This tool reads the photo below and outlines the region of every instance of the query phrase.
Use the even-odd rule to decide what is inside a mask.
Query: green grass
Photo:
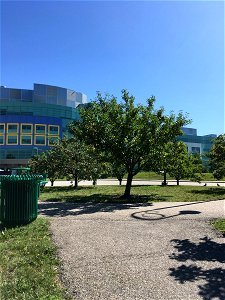
[[[164,187],[160,186],[133,186],[131,190],[132,198],[128,201],[137,202],[166,201],[175,202],[205,201],[214,200],[225,199],[225,188],[221,187],[185,186],[168,186]],[[84,187],[79,187],[77,190],[72,187],[45,187],[44,191],[40,194],[40,201],[49,201],[72,202],[93,202],[100,203],[121,202],[125,201],[120,197],[123,195],[125,187],[123,186],[88,186]]]
[[[56,249],[51,240],[51,236],[49,232],[49,228],[48,221],[43,218],[39,218],[29,225],[8,229],[1,227],[0,236],[0,300],[29,300],[33,299],[42,300],[57,300],[64,299],[63,296],[64,291],[60,284],[57,271],[58,263],[56,256]]]
[[[219,219],[217,220],[212,222],[212,224],[216,230],[220,231],[221,233],[225,235],[225,219]]]
[[[154,172],[139,172],[138,174],[134,176],[134,179],[151,180],[163,180],[163,175],[158,174]],[[215,181],[216,179],[214,178],[212,173],[202,173],[202,181]],[[169,173],[167,176],[167,180],[174,180],[174,178],[169,176]],[[225,177],[220,180],[223,181],[225,180],[225,179]],[[187,180],[189,180],[190,179],[186,179]],[[183,179],[184,180],[185,180],[185,178]]]

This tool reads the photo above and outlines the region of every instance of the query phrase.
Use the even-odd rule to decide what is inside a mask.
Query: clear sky
[[[224,1],[196,1],[1,1],[1,84],[10,87],[33,89],[33,83],[42,83],[64,87],[85,93],[89,100],[95,99],[96,91],[106,92],[120,98],[122,88],[128,89],[135,97],[137,103],[146,103],[146,99],[152,95],[156,96],[156,108],[164,105],[166,113],[183,111],[188,113],[193,122],[189,127],[197,128],[199,135],[214,133],[219,134],[224,133]]]

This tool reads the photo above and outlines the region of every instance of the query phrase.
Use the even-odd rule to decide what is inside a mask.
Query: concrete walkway
[[[218,201],[183,203],[160,202],[149,205],[143,204],[119,204],[83,204],[43,203],[39,204],[40,213],[51,218],[51,226],[54,240],[58,247],[59,255],[62,262],[62,278],[73,298],[81,300],[98,299],[117,300],[172,300],[225,299],[225,239],[214,230],[208,222],[212,219],[225,216],[225,200]]]
[[[189,181],[190,180],[181,180],[179,185],[199,186],[206,186],[204,185],[211,186],[218,186],[218,185],[222,187],[225,186],[225,182],[223,181],[202,181],[201,183]],[[131,182],[133,186],[138,185],[160,185],[162,184],[162,180],[141,180],[135,179]],[[118,180],[114,179],[100,179],[98,180],[97,181],[97,185],[119,185],[119,184]],[[58,180],[54,182],[54,186],[71,186],[71,181],[62,181]],[[89,186],[93,184],[93,182],[91,181],[84,180],[79,182],[79,186]],[[167,180],[169,186],[170,185],[177,185],[177,182],[174,180]],[[126,180],[122,180],[122,185],[126,185]],[[51,186],[50,180],[46,185],[47,186]]]

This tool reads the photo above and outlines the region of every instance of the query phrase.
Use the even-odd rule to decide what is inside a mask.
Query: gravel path
[[[225,249],[224,238],[211,228],[208,222],[214,218],[225,216],[225,200],[193,203],[154,203],[150,205],[142,204],[138,205],[92,204],[39,203],[40,213],[51,218],[51,226],[54,240],[58,247],[58,251],[62,264],[62,278],[73,299],[86,300],[92,299],[111,300],[157,300],[161,299],[172,300],[225,299]]]

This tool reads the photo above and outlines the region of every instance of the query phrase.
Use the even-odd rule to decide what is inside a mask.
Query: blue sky
[[[10,87],[32,89],[34,82],[60,86],[73,89],[85,93],[89,100],[95,99],[96,91],[106,92],[117,96],[120,100],[121,90],[125,88],[135,96],[137,103],[145,104],[147,98],[154,94],[156,98],[156,108],[164,105],[166,113],[183,111],[188,113],[193,122],[189,127],[197,128],[199,135],[214,133],[219,134],[224,133],[224,1],[218,1],[1,1],[1,84]]]

